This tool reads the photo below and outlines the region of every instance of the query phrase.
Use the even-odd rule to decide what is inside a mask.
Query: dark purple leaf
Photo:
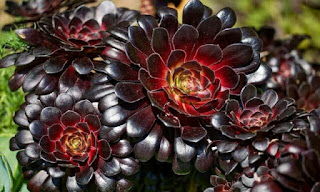
[[[191,26],[197,27],[201,20],[203,16],[205,10],[203,4],[198,0],[190,0],[185,6],[183,12],[183,23],[186,24],[193,25]]]
[[[139,142],[135,145],[133,150],[136,157],[138,159],[142,162],[145,162],[151,159],[160,143],[161,139],[162,133],[161,127],[157,124],[156,124],[146,138]]]

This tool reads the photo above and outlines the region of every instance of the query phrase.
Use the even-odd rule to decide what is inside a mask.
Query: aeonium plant
[[[173,154],[173,170],[178,174],[189,174],[191,161],[196,157],[195,164],[196,168],[203,172],[208,170],[213,161],[211,152],[206,149],[207,126],[211,115],[222,109],[229,96],[239,94],[242,87],[249,83],[263,83],[271,73],[270,67],[260,62],[259,51],[261,47],[261,41],[253,30],[249,28],[232,28],[236,20],[235,13],[229,8],[223,9],[215,15],[198,0],[192,0],[187,3],[183,12],[183,23],[179,24],[176,10],[168,8],[162,8],[157,11],[158,19],[151,16],[142,15],[137,18],[138,26],[132,26],[125,32],[116,27],[110,30],[111,35],[107,40],[107,45],[101,56],[107,60],[106,66],[101,72],[107,74],[115,80],[115,94],[121,101],[120,105],[105,109],[103,116],[103,124],[117,126],[126,122],[128,136],[139,139],[134,148],[134,152],[137,158],[142,161],[148,161],[154,154],[159,161],[167,161]],[[118,114],[118,122],[114,122],[114,113]],[[101,85],[92,87],[93,90],[98,90]]]
[[[14,91],[22,87],[24,92],[28,92],[32,91],[39,95],[43,94],[47,94],[58,89],[63,89],[60,83],[61,77],[64,73],[71,76],[70,71],[75,71],[77,75],[70,79],[69,85],[76,84],[75,79],[79,78],[85,81],[89,81],[93,73],[99,62],[94,60],[101,53],[105,46],[103,42],[104,38],[108,36],[107,30],[114,25],[127,26],[136,19],[138,12],[122,8],[116,8],[114,4],[110,1],[104,1],[96,7],[89,8],[82,5],[73,10],[67,11],[47,17],[43,17],[36,24],[36,29],[32,28],[18,29],[16,32],[20,38],[30,44],[30,48],[24,52],[11,54],[3,58],[0,62],[0,68],[6,68],[14,65],[16,69],[9,82],[10,89]]]
[[[319,109],[315,109],[309,113],[309,115],[307,118],[308,125],[305,131],[305,140],[297,140],[284,146],[284,149],[281,155],[281,159],[282,159],[279,163],[279,165],[269,170],[268,174],[272,176],[272,180],[264,181],[253,187],[252,191],[259,191],[264,188],[269,189],[269,188],[273,189],[278,192],[290,191],[308,191],[315,192],[320,190],[320,179],[317,173],[320,168],[319,132],[319,121],[320,123]]]
[[[26,98],[26,103],[22,105],[20,110],[16,112],[14,119],[15,123],[19,126],[19,132],[10,140],[10,150],[18,151],[17,156],[19,164],[23,166],[22,170],[24,177],[30,179],[28,183],[28,189],[31,191],[60,191],[64,190],[73,191],[96,190],[103,191],[125,191],[131,188],[132,183],[125,177],[135,174],[139,168],[138,161],[130,156],[132,148],[128,140],[119,137],[115,139],[111,140],[109,134],[105,133],[101,137],[101,132],[104,128],[101,124],[101,115],[93,103],[87,100],[75,97],[76,91],[66,93],[61,93],[53,92],[47,95],[41,95],[29,94]]]
[[[263,50],[265,55],[262,59],[266,61],[273,71],[272,76],[266,84],[267,87],[275,89],[281,98],[284,97],[290,97],[294,99],[296,106],[309,112],[316,109],[320,106],[319,98],[320,94],[319,89],[320,80],[318,72],[301,56],[301,51],[297,50],[301,42],[311,37],[304,35],[294,35],[289,38],[281,40],[274,38],[275,33],[275,29],[268,27],[263,27],[258,31],[259,37],[263,40],[264,46]]]
[[[42,18],[46,16],[50,16],[63,10],[69,9],[70,10],[75,8],[83,4],[95,2],[97,0],[53,0],[49,1],[45,0],[26,0],[17,2],[12,0],[5,0],[6,9],[5,11],[12,16],[17,18],[18,21],[11,23],[7,24],[3,26],[3,30],[8,30],[15,29],[17,25],[24,25],[31,26],[35,22],[39,21]]]
[[[316,146],[302,147],[319,132],[307,130],[317,129],[318,112],[314,111],[310,114],[299,108],[309,111],[317,107],[318,86],[316,77],[297,82],[303,76],[287,82],[288,96],[278,94],[275,90],[263,90],[271,75],[278,74],[261,60],[262,41],[254,30],[248,27],[233,27],[237,17],[231,8],[224,8],[215,14],[198,0],[191,0],[184,6],[182,20],[175,9],[163,7],[157,9],[157,16],[145,15],[126,8],[118,8],[110,1],[105,1],[95,7],[82,6],[49,16],[42,17],[34,29],[17,29],[17,34],[30,45],[26,51],[6,56],[0,62],[0,68],[16,66],[16,70],[9,83],[13,92],[21,87],[26,94],[25,102],[15,114],[14,121],[19,127],[18,133],[10,140],[10,149],[18,152],[17,158],[24,176],[28,180],[28,189],[33,192],[44,191],[128,191],[136,184],[134,178],[142,163],[164,162],[170,165],[175,175],[186,175],[194,171],[211,174],[210,181],[213,186],[206,186],[206,191],[245,191],[265,189],[271,191],[289,188],[294,191],[289,180],[294,179],[301,181],[301,175],[307,175],[307,179],[302,182],[309,190],[318,188],[317,178],[310,169],[310,162],[317,157]],[[284,168],[287,162],[293,170],[292,178]],[[302,167],[291,164],[301,159],[305,163]],[[308,99],[308,105],[304,105],[303,98]],[[163,172],[171,172],[164,166]]]
[[[59,12],[59,9],[63,7],[70,7],[68,8],[74,7],[77,5],[84,4],[89,2],[93,2],[96,0],[83,0],[79,1],[69,0],[55,0],[51,1],[39,0],[34,0],[24,1],[20,4],[14,1],[8,0],[6,0],[6,8],[7,6],[6,12],[14,16],[21,17],[25,17],[34,21],[36,21],[42,17],[48,15],[52,14],[56,12]]]
[[[224,137],[216,137],[217,139],[213,140],[211,145],[215,147],[217,158],[217,167],[226,175],[232,175],[235,177],[231,180],[234,188],[239,188],[243,190],[251,190],[253,186],[261,182],[269,180],[272,176],[267,171],[272,168],[277,161],[281,161],[280,158],[284,150],[283,146],[299,140],[303,140],[304,131],[308,125],[304,119],[307,113],[299,110],[294,106],[294,100],[290,98],[279,98],[278,94],[273,90],[269,89],[260,94],[258,93],[257,88],[252,85],[247,85],[242,90],[240,94],[240,102],[232,99],[227,102],[225,111],[214,114],[211,121],[214,128],[218,129]]]

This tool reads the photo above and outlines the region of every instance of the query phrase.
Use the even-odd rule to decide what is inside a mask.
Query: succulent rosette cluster
[[[50,1],[42,0],[33,0],[23,1],[20,4],[14,1],[8,0],[6,0],[6,12],[14,16],[25,17],[31,19],[35,21],[44,16],[50,14],[52,14],[59,11],[60,8],[68,6],[68,7],[72,7],[78,5],[90,2],[94,2],[96,0],[82,0],[78,1],[72,0],[54,0]]]
[[[61,191],[65,186],[68,191],[83,191],[86,189],[97,189],[101,191],[125,191],[131,187],[131,182],[124,177],[135,174],[139,168],[138,161],[130,156],[132,148],[128,140],[121,138],[120,136],[116,138],[109,134],[103,131],[105,127],[101,125],[101,115],[95,105],[89,101],[77,98],[79,94],[75,91],[71,93],[60,93],[53,92],[48,95],[40,95],[30,94],[26,96],[26,103],[21,106],[20,110],[16,112],[14,119],[15,123],[19,126],[19,132],[10,140],[10,146],[11,150],[18,150],[17,157],[19,162],[23,167],[23,173],[26,178],[30,178],[28,185],[29,191]],[[90,188],[90,183],[94,183],[96,187]]]
[[[232,174],[240,169],[242,173],[236,186],[242,189],[249,189],[258,183],[271,176],[265,171],[274,166],[269,163],[281,157],[283,145],[303,138],[303,131],[307,126],[303,119],[306,113],[297,109],[294,105],[294,100],[290,98],[284,98],[280,99],[274,90],[267,90],[260,95],[254,85],[246,85],[240,93],[240,98],[241,102],[232,99],[227,102],[225,112],[221,112],[217,113],[212,116],[212,123],[213,127],[219,130],[224,137],[213,140],[211,146],[214,147],[218,156],[218,165],[223,172],[227,175]]]
[[[308,191],[315,192],[320,190],[320,179],[318,173],[320,169],[320,151],[319,147],[320,131],[320,109],[316,109],[311,112],[307,118],[308,125],[309,125],[305,131],[305,139],[301,140],[297,140],[289,144],[285,145],[279,162],[277,166],[270,170],[269,169],[269,173],[273,179],[266,182],[262,182],[254,187],[252,191],[258,191],[267,188],[271,190],[279,192],[290,191]]]
[[[248,83],[262,83],[267,79],[271,71],[266,65],[260,62],[259,51],[261,47],[261,42],[254,31],[249,28],[232,28],[236,20],[235,13],[229,8],[223,9],[213,16],[212,11],[197,0],[191,0],[185,5],[183,13],[183,23],[179,25],[176,10],[168,8],[162,8],[157,11],[159,19],[149,16],[139,16],[137,20],[139,26],[131,26],[126,33],[118,29],[110,30],[112,36],[109,40],[109,45],[103,52],[103,57],[115,60],[106,65],[104,72],[117,81],[115,87],[115,95],[121,100],[122,104],[105,110],[103,120],[107,125],[113,123],[110,114],[118,113],[122,123],[126,123],[128,136],[139,139],[135,146],[134,151],[137,158],[142,161],[147,161],[155,154],[158,159],[162,161],[168,159],[169,152],[174,151],[173,168],[176,173],[184,174],[189,172],[189,164],[192,159],[197,156],[195,162],[198,170],[205,171],[212,162],[211,154],[205,156],[205,138],[208,132],[203,124],[209,124],[209,117],[221,109],[231,94],[239,94],[242,87]],[[119,38],[124,41],[119,43]],[[199,147],[201,152],[196,152]]]
[[[211,175],[210,178],[210,184],[213,186],[204,190],[204,192],[233,192],[235,189],[232,182],[228,182],[227,180],[216,175]]]
[[[316,109],[320,106],[320,78],[318,75],[314,74],[308,76],[307,74],[302,71],[296,75],[292,77],[287,79],[286,95],[294,99],[295,103],[298,108],[303,109],[309,112]]]
[[[42,18],[46,16],[50,16],[56,13],[58,13],[64,10],[70,10],[83,4],[95,2],[97,0],[49,0],[51,1],[45,0],[27,0],[19,1],[9,0],[5,0],[6,9],[5,11],[12,16],[17,18],[15,22],[9,23],[3,26],[2,29],[7,31],[16,29],[17,26],[32,27],[34,23],[38,21]]]
[[[272,69],[272,75],[267,84],[267,88],[277,89],[285,95],[285,92],[287,84],[287,79],[293,77],[297,76],[298,73],[304,72],[308,75],[312,73],[312,68],[310,64],[301,57],[298,47],[301,43],[301,42],[311,37],[304,35],[294,35],[289,38],[281,40],[275,38],[276,30],[270,27],[263,27],[258,30],[258,36],[262,39],[263,43],[263,58]]]
[[[320,181],[317,173],[320,169],[319,144],[320,109],[314,110],[320,106],[320,79],[316,72],[296,51],[297,46],[306,36],[295,36],[286,40],[274,40],[274,29],[264,28],[256,32],[248,27],[233,27],[237,18],[232,8],[224,8],[215,14],[198,0],[190,0],[183,9],[182,20],[178,16],[177,10],[166,7],[157,7],[157,16],[146,15],[126,8],[118,8],[110,1],[105,1],[94,7],[81,6],[68,9],[61,13],[54,11],[64,6],[72,7],[76,1],[48,1],[37,0],[24,3],[15,13],[31,18],[41,17],[34,28],[17,29],[18,36],[30,45],[22,52],[9,55],[0,60],[0,68],[15,66],[16,70],[9,81],[9,86],[13,92],[21,87],[26,94],[25,101],[14,116],[14,122],[19,126],[18,133],[10,140],[10,149],[17,152],[17,157],[25,178],[29,179],[28,188],[31,192],[46,191],[128,191],[141,180],[149,184],[140,188],[146,191],[157,186],[164,190],[173,189],[157,181],[174,182],[186,181],[181,175],[202,175],[197,179],[212,175],[209,180],[198,185],[207,192],[256,191],[319,191]],[[145,168],[137,176],[141,163]],[[149,172],[154,165],[158,167],[154,173]],[[199,181],[191,177],[192,184]]]
[[[319,99],[319,87],[320,79],[315,69],[307,62],[302,58],[297,48],[300,43],[309,36],[303,35],[295,35],[290,38],[283,40],[274,40],[275,31],[273,28],[263,27],[258,32],[264,43],[264,51],[267,53],[264,59],[266,59],[273,72],[272,77],[267,83],[267,87],[276,89],[280,97],[290,97],[294,99],[297,107],[304,110],[309,111],[316,109],[320,106]]]
[[[114,4],[110,1],[104,1],[98,7],[89,8],[83,5],[73,10],[47,17],[43,17],[37,24],[37,29],[29,28],[16,30],[19,37],[32,45],[29,49],[21,53],[12,54],[7,56],[0,61],[0,68],[16,66],[16,70],[9,82],[10,89],[14,91],[22,86],[23,90],[27,92],[33,91],[37,94],[47,94],[53,91],[59,87],[59,82],[63,74],[76,71],[77,77],[83,80],[90,79],[93,74],[94,69],[100,62],[95,60],[102,51],[104,47],[103,39],[108,36],[107,30],[111,27],[117,24],[122,25],[129,25],[134,19],[138,12],[129,10],[124,8],[116,8]]]

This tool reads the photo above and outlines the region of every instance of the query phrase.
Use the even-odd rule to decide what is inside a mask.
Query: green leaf
[[[20,88],[19,90],[15,92],[11,92],[10,88],[9,90],[8,82],[14,72],[15,68],[11,67],[12,68],[2,69],[0,71],[0,120],[1,124],[0,131],[2,133],[6,132],[7,133],[16,133],[17,131],[17,125],[13,122],[13,118],[15,111],[19,109],[19,107],[24,100],[24,95],[22,90]]]
[[[29,192],[29,189],[28,191],[26,183],[24,183],[19,191],[20,192]]]
[[[8,162],[5,156],[1,153],[0,154],[0,175],[1,173],[0,182],[2,183],[5,192],[12,192],[13,190],[13,182],[12,173]]]
[[[3,192],[5,190],[3,185],[1,181],[0,183],[0,192]]]
[[[0,134],[0,150],[2,154],[6,157],[13,172],[14,172],[17,167],[18,169],[18,163],[16,157],[17,152],[10,151],[9,147],[10,141],[11,138],[14,137],[14,134]]]
[[[20,167],[16,158],[16,156],[17,152],[10,151],[9,146],[10,139],[15,135],[13,134],[0,134],[0,150],[5,157],[6,157],[8,161],[12,171],[13,187],[13,191],[17,191],[22,192],[23,190],[21,189],[23,184],[24,180],[21,170],[21,167]]]

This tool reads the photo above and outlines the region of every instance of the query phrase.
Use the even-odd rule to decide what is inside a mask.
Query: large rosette
[[[253,85],[246,85],[240,93],[241,102],[234,100],[229,100],[226,106],[226,111],[217,113],[212,116],[212,126],[221,132],[222,136],[216,135],[212,135],[212,148],[216,151],[218,166],[225,175],[232,175],[239,172],[240,176],[231,181],[239,181],[234,185],[244,190],[248,190],[260,182],[268,182],[272,177],[269,171],[276,167],[284,150],[284,146],[304,138],[304,132],[307,126],[303,118],[307,113],[295,108],[293,99],[289,98],[284,98],[280,99],[277,93],[273,90],[266,90],[261,95]]]
[[[66,93],[58,94],[54,91],[52,94],[39,96],[31,94],[26,97],[26,102],[15,115],[14,120],[19,126],[19,132],[11,139],[10,144],[11,150],[18,150],[17,157],[19,164],[23,166],[23,173],[26,178],[31,180],[27,183],[29,191],[59,191],[65,187],[68,191],[83,191],[90,188],[90,183],[95,183],[95,189],[102,191],[121,191],[129,189],[131,185],[130,181],[124,177],[129,176],[137,172],[139,168],[137,160],[129,156],[132,150],[129,141],[121,138],[120,135],[114,140],[106,138],[110,136],[104,132],[104,137],[99,136],[103,127],[100,122],[101,115],[91,102],[77,98],[75,92],[71,94]]]
[[[213,161],[211,152],[206,149],[206,139],[207,131],[204,125],[208,125],[210,116],[222,108],[230,94],[239,94],[242,87],[248,83],[261,83],[267,79],[271,71],[265,64],[260,63],[259,51],[261,47],[261,41],[253,30],[249,28],[231,28],[236,20],[234,12],[229,8],[222,9],[217,15],[212,15],[212,11],[197,0],[191,0],[184,8],[182,25],[178,24],[177,13],[174,9],[162,8],[158,10],[159,22],[151,16],[138,16],[138,26],[131,26],[128,31],[121,27],[114,27],[109,30],[111,35],[106,41],[108,45],[101,55],[107,60],[104,67],[99,68],[99,72],[109,74],[115,81],[115,90],[112,94],[102,89],[103,85],[94,86],[90,91],[101,93],[106,98],[99,101],[104,110],[103,123],[108,126],[118,126],[126,124],[126,130],[128,135],[139,140],[135,145],[134,152],[137,158],[142,161],[148,161],[155,153],[158,160],[167,161],[173,148],[174,154],[173,169],[180,174],[189,173],[191,160],[197,155],[196,168],[203,172],[209,168]],[[115,99],[118,105],[107,106],[107,102],[114,103]]]
[[[24,52],[6,56],[0,62],[0,68],[16,66],[15,72],[8,83],[13,92],[22,86],[25,92],[35,91],[36,94],[47,94],[56,89],[61,76],[69,67],[74,68],[79,78],[87,79],[92,77],[94,69],[99,65],[99,61],[95,60],[104,48],[104,44],[103,40],[109,35],[106,31],[114,25],[127,26],[134,21],[139,12],[133,11],[123,8],[116,8],[114,4],[110,1],[105,1],[96,7],[90,8],[82,5],[74,10],[68,11],[48,17],[43,17],[37,24],[37,29],[32,28],[20,29],[16,31],[19,37],[32,46]]]

